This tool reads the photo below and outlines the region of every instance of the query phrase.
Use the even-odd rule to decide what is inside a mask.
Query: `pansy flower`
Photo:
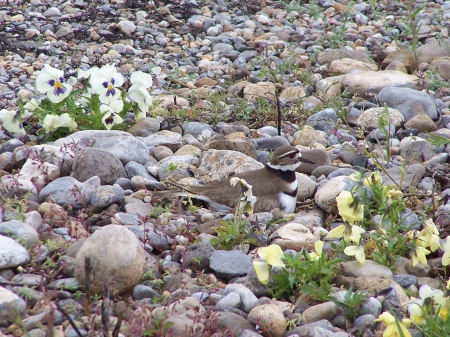
[[[26,133],[21,122],[20,116],[19,116],[18,112],[10,110],[3,109],[1,110],[0,111],[0,122],[6,130],[7,130],[11,133],[16,133],[21,135],[25,135]]]
[[[116,68],[111,65],[106,65],[101,68],[98,71],[95,75],[100,78],[90,80],[92,87],[92,91],[99,95],[100,102],[105,103],[109,103],[119,99],[121,95],[121,90],[117,89],[124,83],[124,79],[122,74],[118,73]]]
[[[46,116],[43,121],[43,125],[44,129],[48,132],[53,132],[57,130],[59,128],[64,127],[68,128],[71,132],[75,130],[78,126],[74,118],[70,117],[71,116],[67,113],[63,113],[62,115],[56,115],[50,114],[46,115]]]
[[[260,261],[256,260],[252,262],[259,281],[266,286],[269,282],[270,272],[270,266],[284,267],[285,265],[282,260],[284,254],[280,246],[275,244],[272,244],[266,247],[258,248],[258,254],[260,258],[265,261]]]
[[[364,216],[364,205],[357,202],[354,198],[351,192],[347,191],[341,191],[339,195],[336,198],[339,213],[342,218],[347,221],[351,224],[354,224],[355,221],[359,221],[363,220]]]
[[[133,85],[129,88],[128,93],[128,99],[129,99],[133,102],[137,103],[139,112],[135,114],[136,120],[146,117],[146,114],[150,105],[152,104],[152,98],[145,87],[141,85]]]
[[[383,337],[401,337],[399,336],[407,337],[411,337],[411,334],[407,328],[410,324],[410,320],[403,319],[402,321],[396,320],[394,316],[387,312],[383,312],[378,318],[373,321],[378,322],[382,322],[386,325],[386,329],[383,334]]]
[[[114,124],[117,124],[122,123],[123,120],[119,115],[123,108],[123,101],[121,100],[117,100],[112,102],[108,105],[103,103],[100,107],[100,112],[104,114],[102,121],[105,126],[110,131]]]
[[[64,71],[51,67],[50,65],[46,64],[39,74],[36,79],[36,86],[37,90],[41,93],[45,93],[50,101],[54,103],[58,103],[62,101],[67,97],[68,97],[72,89],[71,85],[65,82],[64,75]]]

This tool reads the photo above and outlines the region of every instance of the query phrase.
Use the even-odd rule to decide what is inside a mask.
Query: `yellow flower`
[[[381,176],[379,172],[373,172],[373,173],[363,181],[364,185],[371,187],[375,185],[383,185],[382,177]]]
[[[359,243],[361,238],[361,235],[365,233],[365,231],[363,228],[354,225],[351,229],[352,233],[349,237],[349,239],[355,243]]]
[[[364,214],[364,205],[360,204],[355,201],[351,192],[347,191],[341,191],[339,195],[336,198],[339,213],[343,219],[347,221],[351,224],[354,224],[355,221],[359,221],[363,220]]]
[[[450,263],[450,240],[449,236],[447,236],[446,241],[443,248],[444,252],[444,254],[442,257],[442,262],[443,266],[448,266]],[[447,284],[447,288],[450,289],[450,278],[449,281]]]
[[[348,246],[344,249],[344,253],[349,256],[355,256],[356,260],[362,265],[365,263],[365,256],[364,245],[358,245],[356,246]]]
[[[399,190],[393,189],[391,189],[387,191],[387,197],[390,199],[401,199],[403,197],[403,193]]]
[[[383,312],[378,318],[373,321],[378,322],[382,322],[386,325],[386,329],[383,334],[383,337],[411,337],[411,334],[407,328],[409,324],[409,320],[396,321],[396,319],[391,314],[387,312]]]
[[[430,219],[425,222],[423,230],[419,233],[418,238],[419,239],[423,240],[425,243],[425,247],[430,247],[431,251],[435,251],[436,249],[441,248],[439,234],[439,232],[436,227],[432,219]]]
[[[427,256],[430,252],[429,250],[425,248],[417,245],[415,251],[412,252],[411,257],[412,267],[416,266],[419,262],[426,265],[427,263],[426,254]]]
[[[322,254],[322,251],[324,244],[325,243],[319,240],[315,242],[315,252],[312,252],[309,254],[312,260],[318,260]]]
[[[260,261],[256,260],[252,262],[259,281],[266,286],[269,282],[270,270],[270,266],[284,267],[286,265],[281,261],[284,254],[280,246],[275,244],[266,247],[258,248],[258,256],[265,261]]]
[[[326,238],[331,239],[339,239],[343,237],[346,230],[346,225],[342,224],[329,231],[326,237]]]

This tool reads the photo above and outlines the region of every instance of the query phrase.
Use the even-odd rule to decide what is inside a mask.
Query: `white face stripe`
[[[283,206],[283,210],[282,208],[283,213],[294,213],[296,205],[297,198],[295,197],[293,197],[283,193],[280,193],[279,196],[280,201]]]
[[[273,169],[277,170],[286,171],[295,171],[301,164],[301,162],[296,163],[287,165],[275,165],[268,162],[267,165]]]

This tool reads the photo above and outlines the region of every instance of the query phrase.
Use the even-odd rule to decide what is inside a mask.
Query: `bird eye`
[[[296,155],[296,153],[291,153],[287,156],[290,158],[294,158]]]

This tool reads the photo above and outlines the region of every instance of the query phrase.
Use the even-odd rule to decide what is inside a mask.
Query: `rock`
[[[53,145],[70,148],[71,144],[76,143],[80,149],[84,149],[90,147],[108,152],[118,158],[124,165],[130,161],[135,161],[144,164],[148,156],[148,150],[144,142],[134,137],[130,134],[126,132],[113,130],[109,131],[105,130],[86,130],[76,132],[64,138],[61,138],[54,142]]]
[[[160,134],[161,130],[159,133],[153,134],[141,139],[144,144],[149,147],[165,146],[172,150],[174,152],[181,148],[182,144],[182,139],[181,135],[177,134],[173,135],[175,137],[170,137],[165,134]],[[141,161],[137,161],[143,164],[145,164]],[[174,134],[173,132],[171,135]]]
[[[228,284],[224,290],[224,294],[225,296],[229,294],[234,293],[238,294],[240,299],[240,309],[245,312],[247,313],[251,311],[256,305],[258,301],[258,298],[254,295],[252,291],[243,285],[239,284],[235,283],[237,284]]]
[[[289,100],[296,100],[300,98],[304,97],[307,95],[302,87],[298,86],[293,86],[285,89],[280,93],[279,98],[281,98]]]
[[[297,200],[303,201],[312,197],[314,194],[317,187],[317,183],[305,174],[300,173],[296,172],[297,181],[298,183]]]
[[[277,149],[279,147],[287,145],[290,145],[290,142],[285,138],[281,136],[271,136],[273,137],[266,138],[250,139],[250,141],[254,143],[257,150],[268,150],[273,151]]]
[[[190,134],[197,138],[202,135],[202,133],[206,131],[209,132],[210,136],[215,134],[215,131],[207,124],[202,123],[198,122],[187,122],[182,125],[183,135]]]
[[[370,131],[377,128],[379,119],[381,115],[386,109],[382,107],[378,107],[376,108],[371,108],[366,110],[362,112],[362,114],[358,117],[357,122],[360,126]],[[392,108],[388,108],[388,112],[390,120],[390,124],[398,128],[402,125],[403,121],[403,115],[397,110]]]
[[[124,197],[124,191],[120,186],[116,185],[104,185],[106,186],[101,186],[94,188],[91,196],[90,203],[94,208],[98,208],[102,209],[107,207],[113,204],[119,204],[123,201]]]
[[[420,114],[413,117],[405,123],[405,128],[408,129],[415,129],[419,131],[419,133],[427,133],[432,132],[437,130],[437,126],[429,116]]]
[[[431,43],[427,43],[418,47],[416,53],[418,56],[418,64],[423,63],[430,63],[434,58],[443,57],[450,57],[450,52],[448,49],[448,43],[432,42]]]
[[[0,287],[0,321],[13,321],[17,318],[24,312],[26,308],[26,304],[24,300],[9,290],[1,286]]]
[[[275,100],[275,91],[276,89],[274,84],[270,82],[260,82],[256,84],[248,83],[246,84],[243,90],[245,100],[252,103],[256,103],[259,100]]]
[[[31,248],[39,243],[39,236],[36,230],[31,226],[25,223],[18,220],[9,220],[11,221],[0,222],[0,235],[3,235],[5,237],[9,237],[13,239],[24,247]]]
[[[355,70],[366,71],[378,71],[378,66],[372,63],[368,63],[348,58],[343,58],[332,61],[329,67],[329,70],[334,73],[341,74],[346,74],[350,72]]]
[[[309,125],[304,125],[302,129],[302,130],[297,133],[296,132],[297,136],[294,142],[294,146],[299,145],[305,146],[307,147],[314,143],[319,143],[324,145],[325,146],[327,145],[326,134],[325,132],[316,130],[312,127]]]
[[[228,329],[233,336],[243,337],[244,331],[249,331],[255,334],[254,327],[248,320],[241,316],[235,313],[231,312],[217,312],[216,315],[218,322],[219,327],[224,329]],[[262,335],[257,334],[255,335],[248,335],[248,337],[256,337]]]
[[[76,256],[75,276],[80,283],[84,285],[86,276],[85,271],[85,259],[89,257],[91,266],[90,275],[90,290],[91,294],[100,294],[104,292],[105,282],[110,288],[112,294],[121,294],[129,290],[137,284],[143,275],[146,262],[145,254],[134,234],[123,226],[117,225],[107,225],[94,232],[84,243]]]
[[[382,178],[385,185],[397,184],[401,186],[402,190],[409,188],[410,186],[417,187],[420,181],[424,177],[425,173],[425,167],[421,164],[413,164],[406,167],[406,172],[403,172],[402,167],[393,167],[386,170],[387,174],[382,173]]]
[[[342,82],[344,88],[348,90],[351,95],[357,94],[362,97],[366,97],[370,94],[379,94],[382,89],[386,87],[416,88],[417,76],[409,75],[399,71],[393,70],[385,70],[383,71],[368,71],[357,73],[352,73],[346,74]]]
[[[224,150],[209,150],[205,152],[204,151],[201,163],[195,174],[195,178],[202,181],[207,184],[223,180],[228,177],[230,173],[238,173],[256,170],[265,167],[254,159],[239,152]]]
[[[314,114],[307,118],[306,124],[314,128],[314,129],[322,131],[328,133],[331,131],[336,129],[337,116],[335,111],[331,107],[321,111]]]
[[[306,309],[303,313],[303,317],[306,323],[310,323],[324,319],[331,321],[333,317],[337,314],[337,306],[335,302],[330,301],[322,303],[310,307]]]
[[[401,140],[400,145],[400,155],[402,155],[407,163],[411,163],[415,161],[424,162],[430,160],[435,155],[435,151],[436,147],[426,140],[422,138],[418,137],[406,137]]]
[[[138,120],[129,128],[128,128],[127,132],[133,135],[133,136],[142,137],[146,137],[159,131],[160,127],[160,125],[159,121],[153,118],[147,117],[145,117]]]
[[[350,191],[357,183],[350,178],[345,176],[340,176],[333,178],[319,188],[315,195],[315,201],[320,208],[329,213],[337,212],[337,205],[336,198],[340,193],[342,191]]]
[[[279,245],[282,249],[292,249],[296,251],[299,251],[304,248],[310,250],[314,250],[314,245],[317,240],[317,238],[312,234],[308,228],[301,224],[297,223],[288,223],[283,225],[272,234],[269,238],[273,240],[273,244]]]
[[[240,295],[234,292],[230,292],[217,302],[216,307],[218,309],[237,308],[239,308],[241,304]]]
[[[206,273],[210,271],[209,261],[210,257],[215,250],[211,244],[207,243],[197,243],[189,246],[184,255],[183,260],[183,267],[192,269],[194,271],[199,271],[197,272],[203,271]]]
[[[404,66],[409,74],[413,73],[415,69],[415,62],[412,54],[410,50],[406,49],[396,48],[396,50],[392,52],[388,53],[388,54],[384,60],[382,61],[381,66],[382,69],[387,69],[389,65],[390,66],[391,66],[393,62],[399,62],[404,65]]]
[[[91,199],[92,193],[94,188],[100,186],[100,179],[95,176],[82,183],[71,177],[61,177],[50,183],[40,191],[39,196],[40,200],[59,204],[60,206],[69,205],[77,209],[88,206]],[[68,193],[68,191],[72,191],[72,193]]]
[[[227,281],[233,278],[246,275],[252,267],[252,261],[250,257],[237,250],[228,251],[220,250],[215,250],[210,257],[209,261],[211,269],[216,273],[218,277],[222,278]]]
[[[115,155],[105,151],[91,148],[85,148],[77,153],[73,161],[73,172],[72,176],[79,181],[83,182],[94,176],[99,177],[102,185],[112,185],[118,179],[126,176],[123,164]]]
[[[227,150],[240,152],[250,157],[255,158],[256,156],[256,148],[254,143],[247,141],[240,141],[238,140],[234,141],[226,139],[216,139],[208,141],[204,146],[203,149],[205,151],[212,149],[217,150]]]
[[[393,279],[393,274],[391,270],[387,267],[370,260],[366,260],[365,264],[361,265],[358,261],[354,261],[346,262],[342,263],[343,276],[360,277],[375,277],[389,279]]]
[[[29,262],[30,257],[26,249],[21,245],[14,240],[6,236],[0,235],[0,270],[19,266],[23,265]]]
[[[151,226],[145,225],[147,226],[139,225],[126,225],[126,229],[130,230],[136,237],[140,243],[145,243],[157,249],[162,251],[170,249],[170,247],[173,243],[173,240],[167,235]]]
[[[25,163],[20,170],[19,175],[21,179],[32,181],[36,188],[40,190],[45,187],[45,185],[54,180],[60,177],[60,168],[56,165],[45,162],[39,162],[30,158],[25,162]]]
[[[325,51],[319,53],[317,57],[317,62],[321,64],[326,64],[329,66],[335,60],[339,59],[348,58],[368,63],[373,62],[366,53],[358,51],[353,50],[339,49],[334,49]]]
[[[320,320],[315,322],[304,324],[298,327],[292,329],[288,331],[288,336],[291,336],[295,334],[301,337],[315,336],[315,332],[317,327],[333,332],[333,325],[327,320]]]
[[[21,166],[19,162],[25,162],[29,158],[42,162],[50,163],[59,167],[61,176],[65,176],[69,175],[72,169],[73,160],[75,153],[71,149],[70,144],[74,144],[68,142],[66,147],[64,144],[59,145],[55,144],[51,145],[46,144],[20,147],[16,148],[13,153],[13,161],[16,166]]]
[[[134,161],[130,161],[124,167],[126,175],[129,179],[131,179],[136,176],[140,176],[147,179],[153,180],[157,180],[150,174],[145,166],[141,164]]]
[[[157,146],[153,151],[153,155],[155,158],[155,159],[159,161],[165,158],[169,157],[173,155],[173,151],[169,148],[165,146]]]
[[[431,96],[424,92],[407,88],[398,88],[390,86],[392,87],[387,87],[381,90],[378,97],[381,105],[386,103],[388,107],[398,110],[402,115],[406,123],[408,121],[415,116],[421,115],[425,115],[433,119],[437,119],[437,112],[436,105],[433,98]]]
[[[284,316],[282,312],[278,306],[274,304],[263,304],[252,309],[248,316],[248,320],[255,325],[258,325],[263,332],[264,330],[263,336],[282,337],[286,329],[286,322]]]

